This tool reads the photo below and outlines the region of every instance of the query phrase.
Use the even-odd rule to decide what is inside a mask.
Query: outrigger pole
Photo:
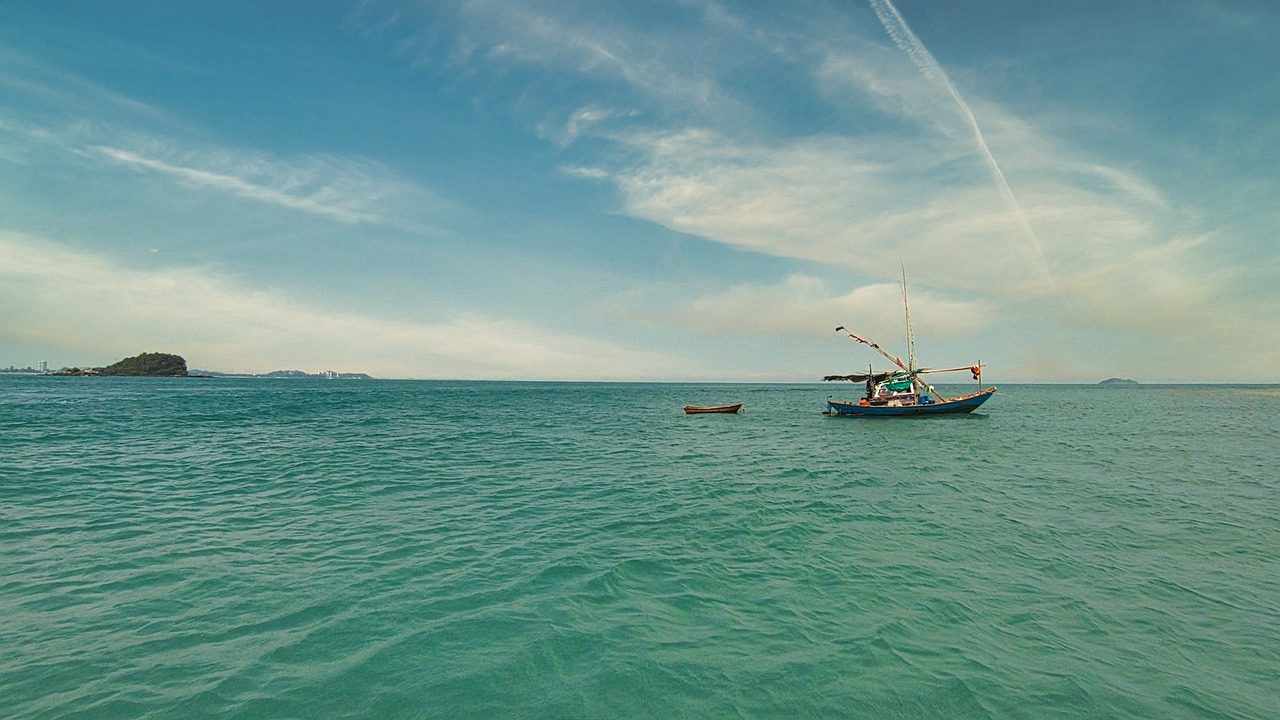
[[[980,379],[981,373],[981,363],[975,365],[941,369],[937,369],[927,368],[918,370],[919,373],[935,373],[946,372],[969,371],[974,374],[975,379]]]
[[[895,364],[904,371],[911,372],[906,365],[904,365],[900,359],[891,355],[884,350],[876,343],[860,337],[848,330],[843,326],[836,327],[837,332],[843,331],[851,338],[860,343],[867,345]]]

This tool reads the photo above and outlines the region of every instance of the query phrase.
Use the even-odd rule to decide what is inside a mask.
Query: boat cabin
[[[933,399],[926,393],[921,394],[912,377],[901,372],[868,379],[867,384],[866,404],[879,406],[896,407],[908,406],[931,403]]]

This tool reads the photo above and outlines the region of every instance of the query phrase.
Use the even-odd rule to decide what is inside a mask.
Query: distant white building
[[[337,379],[338,374],[334,371],[330,370],[326,370],[320,374],[326,379]]]

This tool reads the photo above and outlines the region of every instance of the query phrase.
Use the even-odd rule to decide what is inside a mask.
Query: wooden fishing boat
[[[968,394],[947,398],[921,393],[915,397],[907,397],[899,396],[881,400],[865,397],[856,402],[841,401],[828,398],[828,412],[835,415],[852,416],[883,417],[942,414],[955,413],[969,413],[981,406],[998,388],[990,387]]]
[[[982,364],[943,369],[917,368],[907,293],[905,268],[902,275],[902,286],[907,336],[908,359],[906,363],[887,352],[876,343],[858,336],[842,326],[835,328],[848,334],[850,338],[873,349],[896,366],[897,370],[875,371],[869,366],[867,372],[848,375],[832,375],[824,377],[824,381],[848,381],[865,383],[865,392],[862,398],[855,401],[838,400],[828,397],[826,414],[844,416],[881,417],[934,415],[972,412],[988,400],[997,391],[996,387],[982,388],[981,383]],[[927,373],[968,371],[979,384],[977,391],[954,397],[944,396],[920,376]]]
[[[713,406],[695,406],[689,405],[684,407],[685,414],[708,414],[712,413],[731,414],[735,414],[739,412],[744,403],[738,403],[736,404]]]

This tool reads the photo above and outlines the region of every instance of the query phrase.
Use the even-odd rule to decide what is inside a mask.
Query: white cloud
[[[634,116],[635,112],[623,113],[594,105],[581,108],[571,114],[569,118],[562,127],[544,127],[540,132],[541,136],[554,138],[556,142],[562,149],[569,146],[590,129],[608,120],[621,116]]]
[[[1033,368],[1087,353],[1090,333],[1115,340],[1079,367],[1108,367],[1108,362],[1170,368],[1164,378],[1268,378],[1280,357],[1280,316],[1274,291],[1256,293],[1259,272],[1232,266],[1225,255],[1234,242],[1224,234],[1186,233],[1186,208],[1173,205],[1155,185],[1131,171],[1078,158],[1021,124],[1005,118],[993,124],[992,145],[1012,155],[1028,219],[1037,229],[1057,281],[1056,292],[1046,293],[1035,254],[975,159],[971,175],[955,168],[974,158],[950,151],[945,137],[821,137],[747,144],[707,129],[622,137],[646,161],[611,171],[631,214],[739,249],[849,268],[871,277],[890,277],[904,260],[916,288],[928,293],[983,299],[927,313],[923,293],[918,318],[941,320],[936,327],[916,331],[935,340],[950,327],[983,330],[983,317],[1028,328],[1008,341],[1055,348],[1051,356],[1027,355],[1024,376],[1046,378]],[[780,337],[800,329],[821,329],[843,307],[874,308],[895,322],[901,315],[887,303],[853,302],[803,279],[793,278],[780,286],[741,286],[659,314],[662,321],[710,334],[736,328]],[[838,319],[874,335],[893,337],[901,331],[875,320]],[[1086,340],[1076,345],[1054,339],[1055,335]]]
[[[494,379],[613,379],[663,376],[675,361],[655,353],[627,350],[593,338],[539,330],[536,326],[460,312],[448,313],[448,319],[425,323],[387,319],[305,305],[286,295],[247,287],[192,267],[155,267],[156,254],[140,255],[138,267],[129,268],[37,238],[0,232],[0,325],[0,338],[19,345],[59,348],[114,359],[146,350],[181,353],[194,367],[227,371],[264,371],[285,368],[368,372],[377,376]]]
[[[875,146],[855,138],[819,137],[769,144],[744,145],[709,130],[625,137],[647,160],[639,167],[618,170],[614,178],[624,195],[628,212],[678,230],[750,251],[852,268],[877,277],[896,272],[899,256],[909,259],[913,274],[945,288],[986,286],[1018,287],[1036,280],[1030,254],[1016,221],[1001,204],[998,196],[980,183],[949,185],[923,180],[913,187],[910,177],[924,165],[945,173],[951,160],[944,147],[926,142],[915,146],[887,139]]]
[[[872,277],[891,277],[902,259],[920,288],[978,294],[996,303],[1034,303],[1043,322],[1074,324],[1096,322],[1168,338],[1180,334],[1192,320],[1210,322],[1196,306],[1200,301],[1231,296],[1233,279],[1229,272],[1207,272],[1204,263],[1211,250],[1182,242],[1185,208],[1173,207],[1155,185],[1131,171],[1080,158],[994,108],[983,106],[983,113],[992,118],[992,147],[1010,155],[1028,220],[1035,226],[1058,285],[1053,293],[1043,284],[1037,250],[986,174],[981,158],[945,137],[927,134],[813,137],[767,143],[738,141],[709,129],[616,136],[645,161],[611,170],[630,214],[743,250],[849,268]],[[1229,321],[1234,332],[1246,329]],[[1182,322],[1170,324],[1172,313]]]
[[[874,283],[847,291],[833,289],[826,281],[804,274],[795,274],[773,285],[744,283],[684,300],[671,300],[673,288],[654,288],[614,298],[614,314],[633,321],[671,324],[704,335],[810,339],[828,334],[839,323],[877,338],[899,337],[903,330],[903,301],[899,284]],[[978,299],[961,299],[929,291],[911,291],[912,320],[917,330],[941,341],[980,333],[991,321],[990,303]]]

